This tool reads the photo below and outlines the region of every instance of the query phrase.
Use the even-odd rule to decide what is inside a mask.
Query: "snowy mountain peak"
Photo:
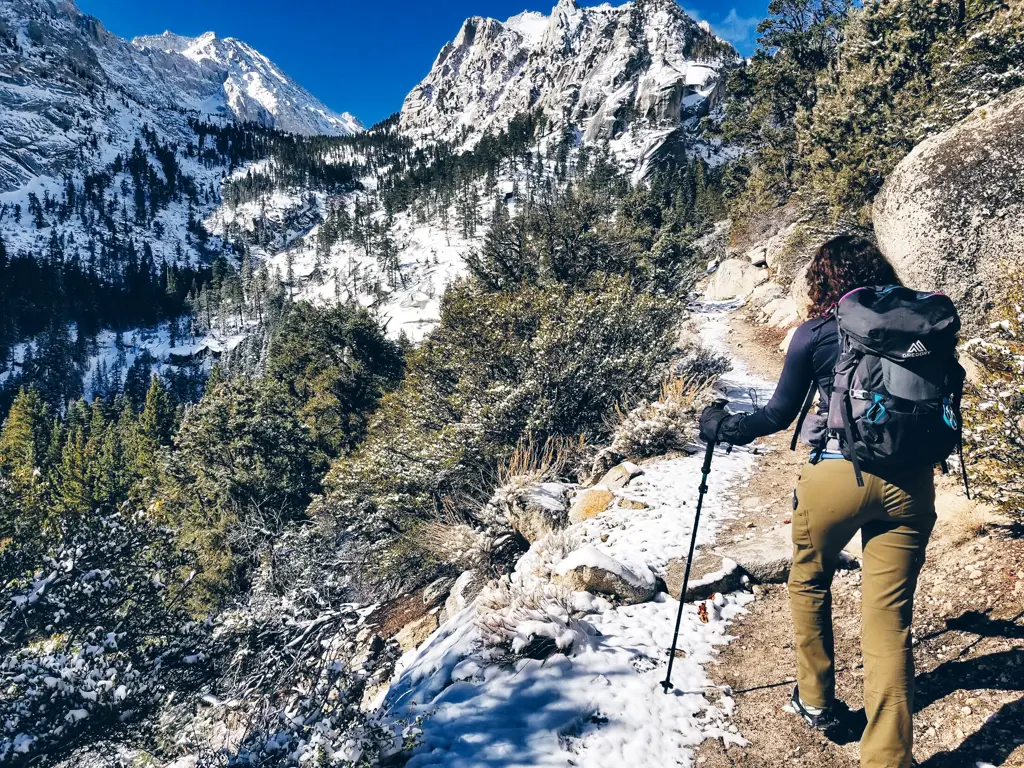
[[[150,56],[155,66],[165,71],[190,77],[197,74],[202,79],[220,86],[220,93],[211,93],[205,105],[207,111],[229,112],[239,119],[257,122],[286,131],[302,134],[352,135],[365,129],[351,114],[334,112],[300,86],[265,56],[245,42],[230,37],[221,38],[211,31],[194,38],[166,32],[161,35],[138,37],[132,41],[133,48]]]
[[[158,48],[169,53],[174,52],[179,53],[185,50],[194,42],[195,38],[178,35],[170,31],[166,31],[158,36],[139,37],[132,41],[134,44],[146,47]]]
[[[618,141],[626,137],[638,154],[654,134],[662,137],[708,110],[719,87],[723,67],[738,59],[735,50],[687,15],[673,0],[637,0],[616,6],[579,7],[574,0],[560,0],[548,15],[528,10],[503,22],[476,17],[466,20],[455,39],[443,48],[430,73],[406,98],[399,121],[403,131],[415,140],[474,141],[485,133],[501,131],[518,115],[539,109],[554,129],[569,125],[581,129],[586,141]]]
[[[531,47],[539,43],[548,24],[548,17],[541,13],[530,11],[525,11],[504,21],[504,26],[517,32],[523,37],[524,43]]]

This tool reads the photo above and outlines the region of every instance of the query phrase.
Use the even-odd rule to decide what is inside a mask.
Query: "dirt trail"
[[[968,502],[953,480],[939,479],[939,523],[928,551],[928,561],[920,580],[915,619],[918,711],[915,720],[915,757],[926,767],[1024,766],[1024,531],[997,520]],[[796,717],[781,710],[793,691],[795,667],[790,615],[785,585],[758,587],[758,598],[733,628],[737,638],[718,657],[716,682],[731,687],[738,707],[732,720],[750,745],[725,749],[720,741],[705,742],[697,752],[697,764],[703,768],[793,766],[855,768],[859,765],[856,733],[837,743],[805,727]],[[791,491],[805,456],[788,451],[789,435],[781,434],[760,443],[767,449],[743,495],[744,515],[721,532],[720,540],[743,537],[790,520]],[[840,572],[833,587],[838,694],[854,711],[862,708],[860,649],[859,571]],[[752,370],[776,379],[784,359],[776,350],[780,337],[752,326],[737,312],[730,324],[735,351]]]

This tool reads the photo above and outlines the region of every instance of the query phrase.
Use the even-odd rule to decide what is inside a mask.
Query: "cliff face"
[[[655,134],[665,135],[705,112],[719,85],[724,67],[737,58],[734,50],[668,0],[639,0],[619,6],[579,7],[571,0],[561,0],[548,16],[530,11],[503,21],[476,17],[467,19],[456,38],[442,49],[430,73],[406,98],[401,115],[401,130],[416,139],[471,143],[485,133],[501,131],[517,115],[536,110],[544,115],[553,129],[571,127],[580,131],[584,142],[625,142],[639,149]]]
[[[1024,89],[1017,89],[983,107],[956,126],[921,143],[894,170],[874,203],[874,225],[881,247],[908,284],[920,289],[938,289],[950,294],[968,320],[981,321],[996,290],[1006,285],[1008,268],[1017,268],[1024,260],[1024,199],[1020,194],[1020,181],[1024,172]]]

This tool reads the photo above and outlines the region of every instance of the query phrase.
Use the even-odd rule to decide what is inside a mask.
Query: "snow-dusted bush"
[[[697,342],[692,341],[685,344],[679,356],[674,362],[672,368],[674,378],[686,380],[712,382],[732,370],[732,364],[728,358]]]
[[[484,644],[504,650],[513,657],[544,658],[556,652],[571,654],[584,647],[594,632],[593,627],[579,618],[586,612],[577,607],[574,594],[566,589],[550,583],[534,581],[524,584],[513,584],[503,580],[485,588],[478,598],[477,627]]]
[[[969,355],[982,365],[976,383],[968,384],[964,404],[965,458],[976,493],[982,498],[996,504],[1020,520],[1024,520],[1024,294],[1010,297],[1001,311],[1002,319],[996,320],[982,338],[973,339],[964,345]]]
[[[487,586],[478,597],[476,625],[485,645],[499,649],[514,657],[544,657],[556,652],[570,654],[583,647],[594,631],[588,623],[581,620],[581,616],[592,609],[591,602],[552,582],[557,564],[581,545],[577,535],[567,530],[549,535],[535,544],[520,561],[510,579],[500,579]]]
[[[284,591],[276,570],[297,556],[297,539],[283,544],[287,551],[265,558],[255,577],[247,601],[217,616],[212,622],[219,676],[205,698],[214,699],[215,709],[197,720],[184,719],[190,726],[178,740],[177,749],[200,755],[199,766],[373,765],[376,754],[390,744],[390,738],[360,711],[367,685],[388,677],[399,652],[395,643],[382,644],[366,626],[366,619],[373,609],[332,600],[333,590],[321,591],[316,581],[290,584]],[[237,724],[232,739],[216,739],[216,726],[229,718]],[[230,711],[221,706],[221,702],[231,702]]]
[[[415,535],[416,540],[426,549],[446,562],[466,570],[475,569],[490,570],[497,539],[484,530],[480,530],[466,524],[448,524],[438,521],[433,521],[418,526]]]
[[[154,525],[147,514],[126,508],[115,514],[77,520],[57,538],[29,573],[13,573],[5,567],[0,594],[0,630],[5,646],[0,663],[0,762],[45,764],[71,746],[81,746],[146,713],[167,692],[192,688],[208,673],[208,627],[191,621],[180,606],[188,584],[180,580],[182,565],[175,550],[173,532]]]
[[[403,387],[385,397],[370,426],[368,439],[355,453],[335,463],[325,482],[327,494],[313,509],[345,519],[364,532],[374,558],[361,570],[368,581],[384,580],[384,585],[369,584],[368,591],[431,581],[444,564],[419,547],[411,534],[422,521],[433,520],[449,501],[464,510],[480,509],[500,482],[500,469],[510,460],[524,436],[532,435],[535,446],[547,445],[547,439],[603,441],[608,433],[608,419],[618,402],[653,396],[673,354],[679,302],[637,290],[626,277],[602,274],[584,288],[559,284],[529,285],[512,292],[489,291],[469,280],[450,286],[442,302],[441,322],[429,341],[412,353]]]
[[[700,376],[670,379],[663,384],[661,396],[653,402],[644,401],[628,412],[619,410],[618,419],[610,449],[618,454],[632,458],[642,458],[659,455],[682,448],[696,436],[696,415],[707,397],[713,378]]]
[[[295,766],[309,762],[314,765],[373,765],[382,747],[387,748],[391,737],[366,716],[360,708],[368,675],[365,670],[354,671],[348,664],[353,652],[353,627],[345,623],[359,617],[353,614],[322,615],[316,619],[293,623],[281,622],[269,628],[245,627],[250,632],[260,629],[260,648],[253,648],[251,643],[243,644],[246,653],[237,653],[232,663],[235,682],[230,688],[233,698],[242,700],[248,714],[246,731],[237,748],[228,754],[200,761],[200,765],[258,766]]]
[[[537,582],[548,582],[552,581],[559,563],[582,546],[582,539],[576,531],[567,530],[551,534],[536,543],[517,565],[516,578],[520,583]]]

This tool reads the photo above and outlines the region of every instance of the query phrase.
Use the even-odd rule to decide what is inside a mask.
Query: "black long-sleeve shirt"
[[[816,383],[819,389],[820,402],[827,403],[831,394],[833,370],[840,353],[837,321],[833,318],[816,319],[806,322],[798,328],[791,342],[779,383],[769,403],[762,408],[742,418],[736,428],[744,437],[752,439],[775,433],[788,428],[798,416],[812,382]]]

